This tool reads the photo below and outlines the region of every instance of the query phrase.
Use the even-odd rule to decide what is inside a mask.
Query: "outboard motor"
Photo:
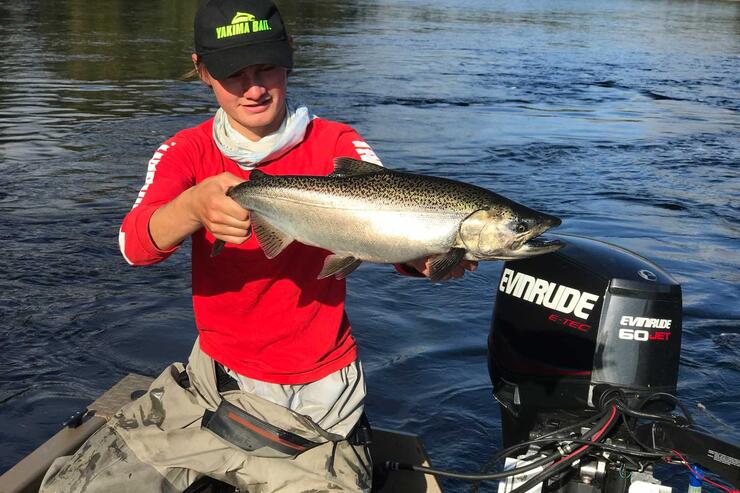
[[[628,399],[640,399],[660,392],[675,395],[681,343],[682,302],[680,285],[657,265],[627,250],[596,240],[570,235],[552,235],[566,244],[557,252],[521,260],[509,261],[504,264],[494,309],[489,343],[489,370],[494,387],[494,394],[501,405],[505,446],[529,440],[532,432],[538,435],[548,429],[558,427],[594,412],[603,391],[620,389]]]
[[[653,465],[669,463],[688,468],[692,486],[705,482],[719,485],[702,472],[708,470],[734,485],[740,484],[740,447],[696,427],[688,409],[676,396],[682,325],[682,295],[680,285],[657,265],[627,250],[597,240],[571,235],[552,235],[564,244],[557,252],[504,263],[496,298],[489,341],[488,365],[495,396],[501,406],[504,449],[495,451],[478,473],[451,471],[414,464],[389,461],[382,465],[386,471],[403,470],[471,481],[476,492],[481,481],[499,481],[497,493],[669,493],[673,490],[653,475]]]

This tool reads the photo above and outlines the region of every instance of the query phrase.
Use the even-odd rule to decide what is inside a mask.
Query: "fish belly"
[[[349,207],[338,207],[325,204],[299,203],[288,201],[273,200],[268,204],[261,204],[253,209],[276,228],[302,243],[322,248],[343,256],[352,256],[361,260],[379,263],[397,263],[449,251],[457,235],[461,217],[447,213],[423,212],[411,212],[400,210],[373,210],[371,205],[365,208]]]

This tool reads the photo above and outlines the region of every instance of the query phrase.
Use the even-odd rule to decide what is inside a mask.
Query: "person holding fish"
[[[163,142],[149,162],[145,183],[120,229],[119,242],[123,257],[132,265],[150,265],[170,257],[189,236],[192,240],[192,283],[194,312],[199,335],[186,366],[175,362],[156,379],[146,394],[121,410],[72,457],[60,458],[48,469],[41,492],[117,492],[184,491],[208,476],[238,487],[241,491],[282,492],[317,490],[370,491],[372,466],[367,448],[367,426],[363,416],[365,378],[345,310],[345,277],[360,261],[335,266],[331,274],[319,278],[328,251],[296,241],[263,220],[268,214],[252,215],[226,193],[254,175],[330,175],[336,158],[346,157],[381,165],[371,148],[352,127],[313,116],[307,107],[287,98],[286,85],[293,62],[293,48],[278,10],[270,0],[211,0],[200,7],[195,20],[195,72],[212,91],[220,107],[214,117]],[[476,262],[456,256],[437,280],[456,278],[475,268]],[[429,258],[415,258],[396,266],[401,273],[419,276],[432,274]],[[276,245],[270,259],[262,250],[270,241]],[[218,241],[227,243],[218,256],[211,254]],[[309,211],[303,211],[305,221],[314,221]]]

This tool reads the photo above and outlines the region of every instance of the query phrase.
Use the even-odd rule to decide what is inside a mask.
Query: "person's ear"
[[[212,87],[211,79],[210,78],[210,74],[205,66],[201,61],[200,63],[197,56],[194,52],[191,56],[191,59],[193,63],[195,71],[197,72],[198,76],[202,83],[209,87]]]

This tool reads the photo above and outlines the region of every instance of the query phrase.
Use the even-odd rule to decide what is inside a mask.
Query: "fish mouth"
[[[559,239],[549,239],[541,237],[536,237],[527,241],[518,249],[512,252],[512,259],[526,258],[553,252],[562,248],[566,244]]]
[[[561,240],[553,239],[549,239],[541,237],[532,238],[521,244],[518,248],[509,250],[504,252],[498,252],[495,258],[502,260],[517,260],[554,252],[566,245]]]
[[[518,260],[554,252],[566,245],[563,241],[555,239],[549,239],[538,237],[527,240],[515,248],[502,249],[483,255],[477,255],[465,256],[471,260]]]
[[[527,250],[534,250],[550,252],[558,250],[566,244],[560,240],[556,239],[549,239],[541,237],[536,237],[538,238],[533,238],[525,242],[521,247]]]
[[[552,228],[560,225],[561,221],[558,217],[542,214],[540,225],[524,235],[519,241],[512,244],[506,253],[509,255],[504,259],[521,259],[553,252],[558,250],[565,245],[562,241],[541,236],[541,234]]]
[[[529,238],[522,242],[519,247],[513,250],[514,258],[523,258],[552,252],[558,250],[565,245],[562,241],[541,236],[541,234],[562,224],[561,218],[554,216],[542,214],[541,222],[540,226],[532,231]]]

